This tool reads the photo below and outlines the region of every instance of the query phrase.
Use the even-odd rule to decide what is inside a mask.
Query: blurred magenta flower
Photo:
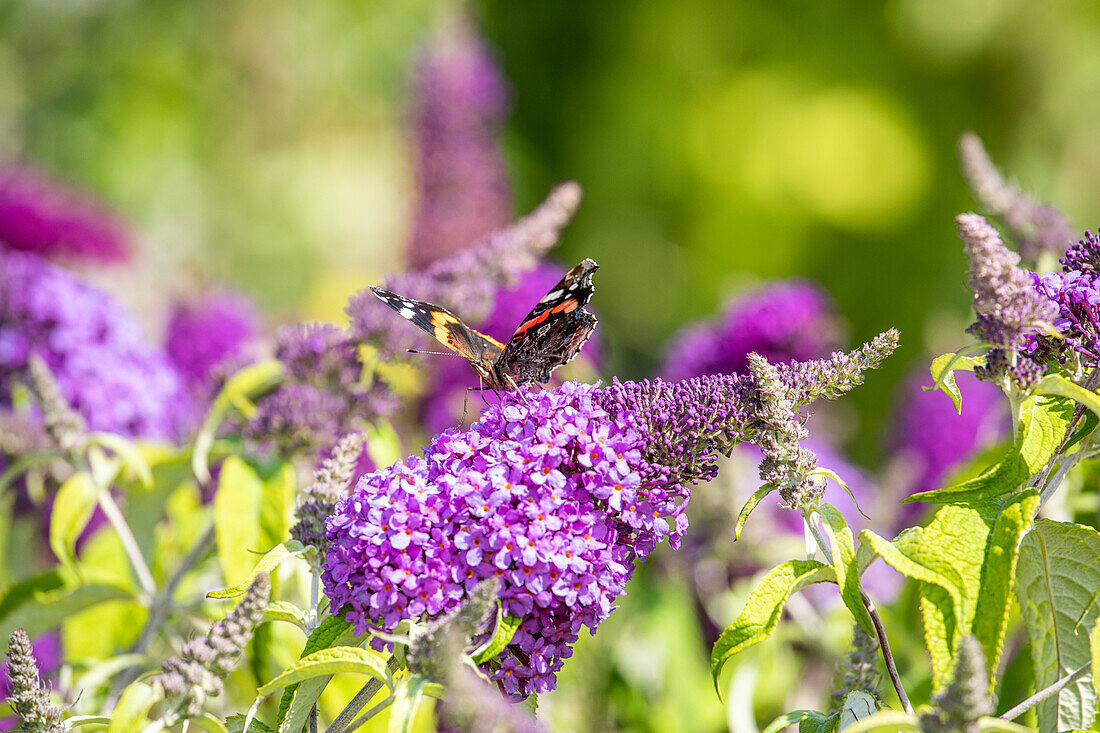
[[[50,369],[66,401],[85,418],[90,429],[115,432],[130,438],[178,439],[192,424],[197,415],[181,380],[165,354],[148,339],[135,315],[114,297],[83,282],[70,273],[35,256],[20,252],[0,252],[0,405],[10,402],[13,380],[25,380],[29,357],[36,352]]]
[[[105,262],[123,261],[128,257],[130,249],[129,235],[121,220],[91,198],[50,180],[28,167],[20,165],[11,165],[0,169],[0,247],[30,252],[44,257]]]
[[[905,473],[903,490],[907,494],[939,488],[949,472],[977,450],[1004,435],[1009,425],[1007,408],[1001,390],[993,384],[979,380],[971,374],[961,371],[954,372],[956,382],[962,394],[962,414],[957,413],[951,398],[939,390],[925,391],[923,387],[932,384],[927,367],[921,366],[904,382],[898,408],[893,422],[896,432],[893,439],[893,457],[902,461]]]
[[[248,347],[258,334],[258,319],[253,305],[241,294],[228,291],[222,291],[174,303],[168,322],[166,340],[166,350],[177,371],[197,396],[208,397],[218,376],[218,368],[237,362],[246,356]]]
[[[454,425],[461,418],[467,387],[476,386],[476,380],[465,360],[458,358],[437,358],[430,361],[431,375],[426,397],[422,404],[421,415],[424,427],[432,434]],[[565,273],[564,267],[544,262],[522,276],[516,286],[498,291],[495,304],[489,318],[473,326],[479,330],[502,341],[506,340],[543,295],[559,281]],[[577,358],[587,362],[597,372],[603,361],[597,337],[586,342]],[[481,401],[477,393],[471,393],[468,399]]]
[[[840,346],[844,339],[844,329],[831,298],[819,285],[807,280],[794,279],[766,284],[750,292],[736,296],[727,304],[724,314],[716,319],[689,326],[672,339],[666,349],[660,373],[670,380],[699,375],[744,372],[748,364],[747,357],[750,352],[759,353],[773,363],[819,358]]]
[[[441,26],[420,61],[415,81],[416,184],[417,200],[410,238],[405,252],[408,269],[421,270],[433,262],[476,244],[485,235],[508,224],[512,213],[512,196],[506,168],[497,141],[509,105],[504,79],[467,15],[455,14]]]

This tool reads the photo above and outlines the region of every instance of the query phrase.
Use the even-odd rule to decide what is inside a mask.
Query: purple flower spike
[[[419,196],[406,256],[409,269],[420,271],[432,263],[476,244],[483,236],[506,225],[511,218],[512,200],[507,174],[496,140],[508,106],[504,80],[468,18],[457,14],[442,27],[421,61],[416,80],[417,105],[413,116],[417,133],[416,189]]]
[[[664,364],[660,371],[666,378],[676,380],[700,375],[742,372],[748,367],[747,354],[755,352],[775,363],[818,358],[840,345],[844,331],[831,299],[825,291],[811,281],[791,280],[773,283],[731,300],[724,315],[717,321],[690,326],[674,338],[666,349]]]
[[[1019,246],[1020,255],[1033,264],[1042,252],[1063,253],[1074,239],[1074,230],[1064,215],[1051,205],[1038,203],[1014,185],[1005,180],[990,159],[979,137],[973,133],[966,133],[959,140],[959,150],[964,176],[984,210],[1003,222]]]
[[[181,380],[163,352],[150,344],[134,315],[122,303],[35,256],[19,252],[0,252],[0,406],[10,401],[12,380],[25,381],[30,355],[37,354],[49,368],[67,402],[86,419],[90,429],[121,433],[129,437],[172,439],[180,436],[198,416],[185,392]]]
[[[251,303],[241,295],[227,291],[213,294],[203,298],[175,304],[168,323],[166,347],[169,356],[178,371],[192,389],[207,396],[213,388],[220,367],[243,358],[249,343],[257,336],[257,316]]]
[[[20,166],[10,166],[0,171],[0,247],[30,252],[45,257],[113,262],[127,259],[130,249],[128,233],[122,223],[98,203],[43,177],[31,169]]]
[[[1042,370],[1041,366],[1018,353],[1019,347],[1042,326],[1052,323],[1058,314],[1056,305],[1037,290],[1031,273],[1019,267],[1020,257],[1006,248],[996,230],[980,215],[965,214],[955,217],[970,265],[970,289],[974,293],[972,306],[978,318],[966,331],[994,347],[986,356],[986,367],[976,372],[981,379],[999,380],[1006,372],[1018,384],[1025,386],[1037,380]]]

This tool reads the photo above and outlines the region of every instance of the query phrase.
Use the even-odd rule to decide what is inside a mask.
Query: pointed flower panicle
[[[574,181],[556,186],[541,205],[510,226],[485,236],[475,246],[433,263],[424,270],[386,278],[382,287],[405,296],[437,303],[454,311],[467,322],[478,323],[490,313],[497,288],[512,286],[523,273],[533,270],[541,257],[558,241],[561,231],[571,220],[580,203],[581,189]],[[388,359],[403,353],[406,348],[422,346],[425,340],[377,299],[369,289],[365,289],[351,298],[346,309],[355,343],[368,344],[377,349],[381,359]]]
[[[26,166],[12,165],[0,170],[0,248],[24,251],[43,257],[104,262],[124,261],[128,258],[130,249],[129,235],[121,221],[96,201],[50,180]]]
[[[183,387],[182,381],[163,351],[154,346],[145,335],[135,314],[118,300],[37,257],[25,253],[0,251],[0,405],[10,404],[13,381],[27,382],[29,358],[35,353],[47,364],[67,402],[86,420],[91,430],[114,432],[131,438],[174,439],[186,431],[199,416]]]
[[[1018,245],[1020,253],[1026,261],[1034,263],[1042,252],[1063,253],[1074,239],[1074,230],[1067,218],[1052,205],[1039,203],[1004,178],[990,159],[980,139],[976,134],[967,132],[959,139],[959,151],[964,177],[984,210],[1004,223]]]
[[[421,59],[415,80],[413,121],[416,135],[416,207],[405,257],[410,270],[421,270],[438,260],[475,245],[485,235],[508,224],[511,216],[512,198],[506,169],[497,140],[508,106],[505,83],[494,60],[481,41],[471,19],[462,13],[449,16],[437,31]]]
[[[951,683],[933,699],[932,711],[921,714],[919,721],[920,729],[925,733],[947,733],[951,732],[976,733],[981,730],[979,719],[992,714],[992,704],[986,691],[988,683],[984,652],[976,636],[967,636],[960,641],[955,658],[955,667]]]
[[[473,587],[468,596],[458,607],[425,624],[414,627],[409,652],[409,665],[410,671],[446,685],[448,679],[462,663],[460,658],[466,646],[485,629],[487,624],[495,615],[497,598],[501,585],[499,579],[492,577],[484,580]]]
[[[763,459],[760,465],[760,478],[765,483],[776,487],[787,506],[798,511],[807,506],[816,506],[823,495],[826,483],[824,477],[810,477],[818,465],[816,454],[800,443],[809,436],[789,390],[782,382],[778,368],[756,354],[750,354],[749,370],[755,380],[759,401],[756,416],[763,426],[756,434],[754,442],[760,446]]]
[[[48,366],[37,354],[32,354],[27,362],[31,389],[42,412],[43,426],[47,434],[63,452],[78,451],[87,433],[87,425],[83,418],[71,408],[63,396]]]
[[[328,543],[325,534],[325,521],[332,513],[337,502],[346,496],[361,454],[364,442],[363,433],[352,433],[342,439],[314,473],[313,483],[306,488],[296,510],[297,523],[290,530],[292,538],[307,546],[315,547],[319,552],[319,557],[323,557]]]
[[[857,623],[854,627],[852,647],[844,659],[837,667],[833,692],[831,696],[834,711],[840,709],[849,693],[855,691],[867,693],[877,700],[881,700],[881,677],[878,671],[878,642],[872,637]]]
[[[975,372],[982,378],[996,381],[1006,374],[1017,384],[1026,386],[1036,381],[1042,372],[1042,367],[1029,358],[1021,357],[1019,350],[1041,327],[1050,325],[1058,314],[1057,307],[1036,288],[1032,273],[1019,267],[1020,257],[1006,248],[997,232],[982,216],[964,213],[955,218],[970,264],[970,288],[974,295],[972,305],[978,319],[966,331],[993,347],[986,356],[986,365]]]
[[[8,695],[7,700],[16,716],[22,721],[21,729],[30,733],[62,733],[65,729],[61,722],[61,711],[50,702],[48,692],[40,682],[38,665],[35,659],[30,638],[22,628],[13,631],[9,639],[8,662]]]
[[[403,618],[432,619],[457,607],[482,579],[499,578],[504,612],[523,620],[502,658],[487,670],[507,693],[520,697],[550,689],[582,626],[593,630],[607,617],[635,567],[666,537],[675,549],[688,526],[685,510],[693,485],[716,476],[719,457],[743,441],[762,441],[766,432],[788,431],[775,449],[775,460],[794,457],[783,477],[792,492],[805,482],[814,456],[799,452],[798,439],[804,437],[793,396],[800,392],[833,395],[857,382],[851,369],[828,390],[783,383],[774,366],[749,375],[704,376],[678,382],[615,382],[605,388],[569,382],[553,390],[508,392],[465,432],[448,431],[436,436],[423,453],[362,477],[352,495],[340,502],[327,524],[329,547],[321,577],[331,604],[361,632],[375,626],[391,631]]]
[[[788,388],[790,398],[796,406],[807,405],[820,397],[835,399],[862,383],[866,371],[878,368],[882,363],[898,346],[900,335],[896,329],[889,329],[852,352],[834,352],[829,358],[803,362],[794,362],[776,366],[777,378]]]
[[[223,681],[236,666],[243,650],[251,638],[255,627],[262,621],[270,592],[270,579],[265,573],[255,578],[239,604],[226,617],[215,622],[207,635],[193,639],[184,645],[179,656],[170,658],[163,664],[161,673],[151,681],[161,687],[170,703],[176,705],[184,718],[200,715],[205,698],[220,695],[224,688]]]
[[[794,279],[766,284],[748,293],[737,296],[728,303],[724,314],[715,320],[692,325],[682,331],[670,341],[659,373],[673,381],[700,375],[742,373],[748,368],[748,353],[758,353],[774,364],[796,360],[803,361],[825,356],[842,343],[845,330],[828,293],[811,281]]]

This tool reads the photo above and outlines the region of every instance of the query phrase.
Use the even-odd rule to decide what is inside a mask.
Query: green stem
[[[1014,720],[1032,707],[1054,695],[1062,689],[1088,672],[1091,668],[1091,661],[1068,675],[1060,679],[1048,687],[1041,690],[1004,713],[1000,717],[1007,720]]]
[[[156,596],[156,584],[151,572],[142,554],[139,546],[123,514],[112,497],[108,487],[97,486],[99,505],[119,537],[128,558],[143,590],[148,597],[147,603]],[[94,475],[90,470],[88,475]]]

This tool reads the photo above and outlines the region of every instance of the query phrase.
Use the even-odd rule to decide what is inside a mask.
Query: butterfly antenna
[[[462,356],[454,352],[441,352],[431,351],[412,349],[411,348],[406,350],[408,353],[412,353],[433,355],[456,356]]]

